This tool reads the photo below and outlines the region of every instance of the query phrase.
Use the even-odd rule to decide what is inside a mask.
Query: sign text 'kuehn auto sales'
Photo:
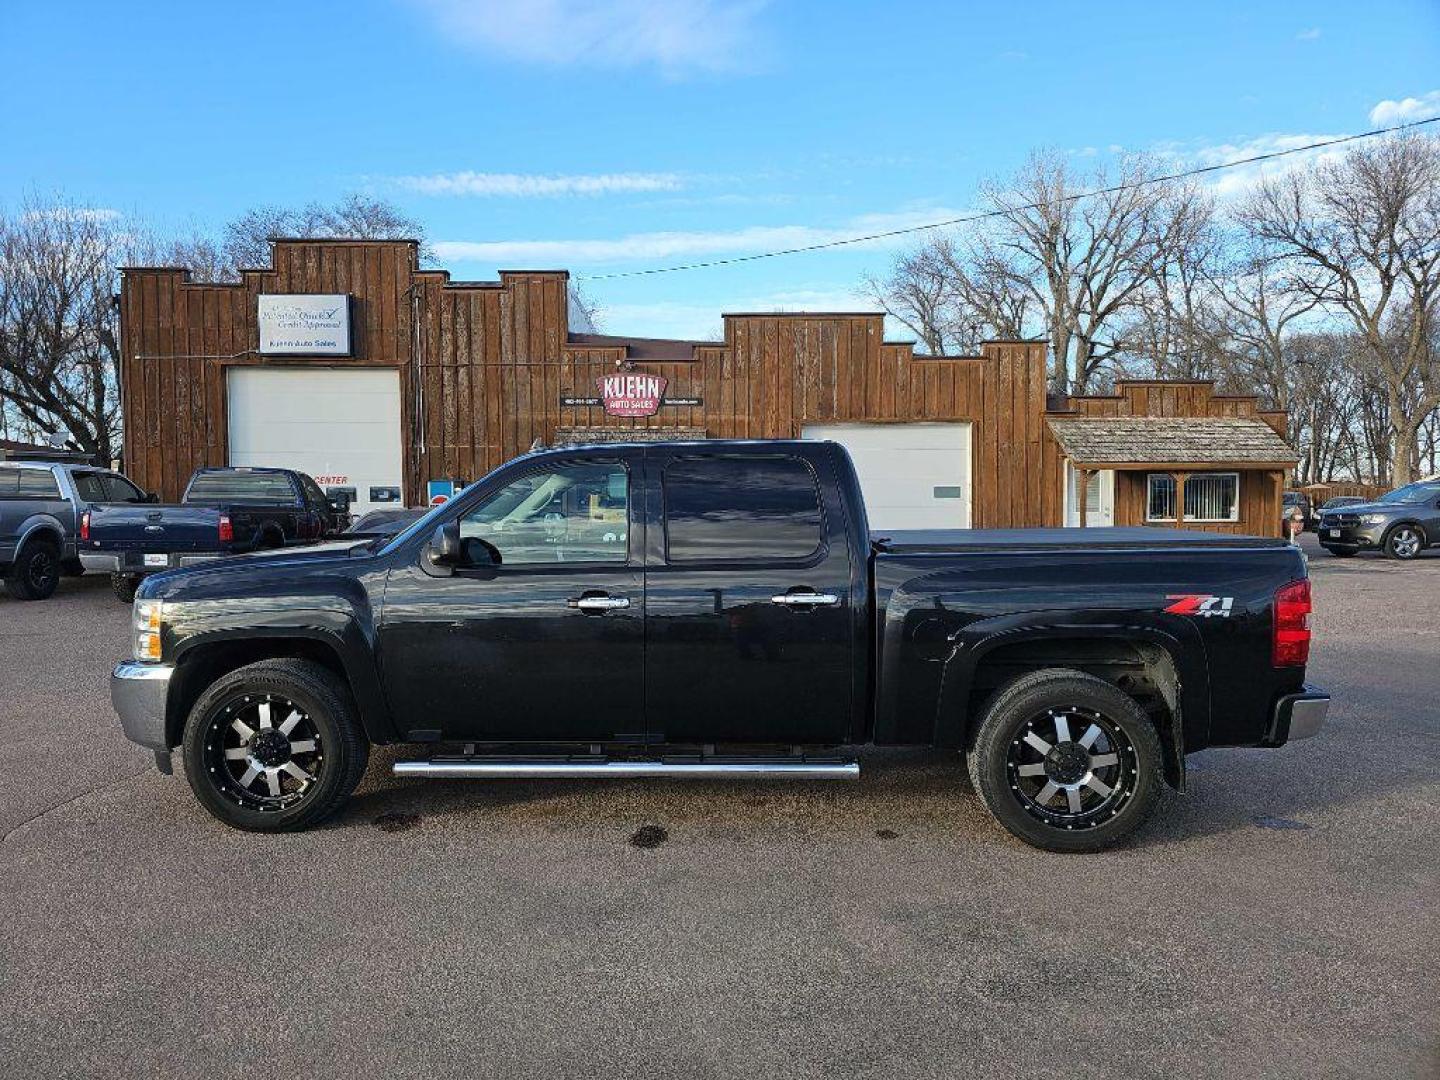
[[[284,354],[338,356],[351,356],[350,325],[350,299],[348,295],[292,294],[261,294],[258,298],[259,352],[263,354]]]
[[[625,373],[604,376],[596,380],[607,414],[619,417],[646,417],[654,415],[659,409],[668,381],[665,377],[651,374]]]

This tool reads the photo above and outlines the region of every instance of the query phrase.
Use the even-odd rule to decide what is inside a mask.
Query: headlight
[[[1386,520],[1385,515],[1376,513],[1377,514],[1366,514],[1360,516],[1361,523],[1367,525],[1376,525],[1383,524]]]
[[[163,625],[163,602],[158,600],[137,599],[134,604],[132,615],[132,625],[134,633],[133,648],[134,657],[137,661],[152,662],[161,660],[161,629]]]

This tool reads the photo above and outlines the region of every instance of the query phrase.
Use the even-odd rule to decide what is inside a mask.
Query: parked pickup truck
[[[11,596],[23,600],[44,600],[54,594],[62,573],[80,574],[82,568],[77,556],[77,537],[84,512],[95,503],[117,502],[135,504],[154,500],[119,473],[82,464],[35,461],[0,462],[0,573]]]
[[[110,572],[114,593],[127,603],[132,601],[140,579],[149,574],[172,568],[188,566],[229,555],[309,544],[335,535],[348,525],[348,512],[328,498],[312,478],[294,470],[267,468],[206,468],[195,471],[178,505],[94,505],[81,517],[79,551],[85,570]]]
[[[873,537],[848,454],[831,442],[708,442],[540,450],[508,463],[393,538],[218,562],[153,577],[142,583],[133,608],[134,656],[114,670],[111,697],[128,737],[153,751],[162,772],[179,746],[193,792],[212,815],[243,830],[294,830],[314,824],[340,807],[363,774],[372,744],[421,743],[419,756],[392,766],[407,777],[599,777],[856,778],[860,744],[938,746],[962,753],[978,795],[1000,824],[1030,844],[1059,851],[1094,851],[1122,839],[1151,815],[1165,783],[1183,790],[1186,754],[1213,746],[1277,747],[1318,730],[1330,699],[1305,683],[1311,592],[1303,553],[1283,541],[1148,529],[897,532]]]

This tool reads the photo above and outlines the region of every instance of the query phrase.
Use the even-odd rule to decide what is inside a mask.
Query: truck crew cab
[[[1100,850],[1126,836],[1150,815],[1165,783],[1183,790],[1186,753],[1214,746],[1279,746],[1317,731],[1330,699],[1305,683],[1310,602],[1304,555],[1283,541],[1145,529],[914,532],[871,536],[856,475],[844,449],[828,442],[701,442],[542,450],[511,461],[393,538],[324,549],[268,553],[156,575],[142,583],[134,605],[134,658],[115,669],[111,696],[129,738],[153,750],[163,771],[178,745],[192,790],[211,813],[237,828],[303,829],[338,809],[361,778],[371,744],[419,743],[420,756],[393,765],[397,774],[453,777],[686,776],[851,778],[859,774],[854,749],[863,744],[942,746],[964,754],[977,793],[998,822],[1028,843],[1058,851]]]

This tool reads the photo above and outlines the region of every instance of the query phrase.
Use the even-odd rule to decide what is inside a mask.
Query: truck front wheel
[[[1058,668],[1033,672],[1017,678],[994,695],[976,729],[966,759],[974,789],[997,821],[1019,838],[1039,848],[1061,852],[1093,852],[1112,846],[1138,828],[1154,812],[1163,784],[1161,745],[1152,722],[1134,700],[1106,682],[1079,671]]]
[[[345,802],[365,771],[369,748],[347,686],[324,666],[308,661],[278,658],[247,665],[220,677],[203,693],[190,712],[182,738],[186,776],[199,801],[213,815],[230,826],[251,831],[295,831],[309,827],[333,813]]]

